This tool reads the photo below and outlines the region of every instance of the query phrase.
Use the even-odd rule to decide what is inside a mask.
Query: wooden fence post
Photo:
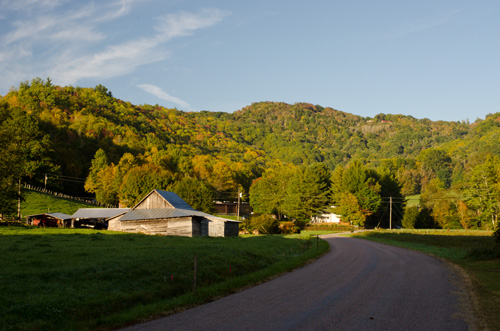
[[[196,294],[197,286],[197,268],[197,257],[195,253],[194,260],[194,271],[193,288],[193,293]]]

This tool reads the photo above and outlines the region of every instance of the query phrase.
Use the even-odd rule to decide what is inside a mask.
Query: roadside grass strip
[[[479,329],[500,330],[500,319],[498,319],[498,307],[500,307],[500,245],[496,244],[491,231],[455,230],[397,230],[393,231],[385,230],[355,233],[352,237],[367,239],[395,246],[416,250],[442,258],[457,265],[465,271],[470,279],[472,287],[472,295],[478,300],[478,306],[475,313]]]
[[[231,238],[218,238],[200,237],[196,238],[153,236],[84,229],[65,229],[10,227],[0,227],[0,324],[4,330],[109,330],[132,323],[162,316],[208,302],[256,284],[303,265],[328,251],[328,243],[309,235],[275,236],[247,236]],[[193,270],[196,258],[196,278]]]

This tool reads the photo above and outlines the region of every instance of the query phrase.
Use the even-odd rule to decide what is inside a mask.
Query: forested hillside
[[[354,223],[384,224],[384,202],[387,197],[400,197],[400,220],[404,212],[403,196],[422,193],[423,203],[434,226],[456,225],[475,226],[493,225],[500,210],[499,164],[500,114],[493,114],[474,123],[434,121],[401,115],[380,114],[372,118],[365,118],[326,107],[304,103],[290,104],[274,102],[258,102],[231,113],[206,111],[186,112],[157,105],[135,105],[116,98],[102,84],[92,88],[54,86],[50,80],[36,79],[24,82],[0,99],[0,141],[3,147],[0,164],[4,202],[17,199],[16,186],[20,178],[32,184],[45,185],[45,174],[49,174],[48,187],[78,196],[93,194],[99,202],[131,205],[151,188],[168,188],[176,191],[197,208],[210,210],[210,200],[235,198],[239,189],[244,195],[245,200],[260,196],[269,206],[259,211],[258,197],[252,200],[254,207],[259,213],[282,215],[291,219],[309,219],[333,203]],[[310,185],[320,185],[323,198],[309,206],[307,212],[291,211],[291,197]],[[274,193],[264,188],[266,180],[293,183]],[[356,185],[345,182],[349,172],[358,174]],[[273,204],[271,197],[279,192],[284,200]],[[361,193],[359,183],[365,183],[372,191]],[[370,194],[379,197],[379,202],[366,203]],[[352,206],[358,206],[362,213],[353,217]],[[487,173],[491,182],[477,179]],[[14,210],[4,208],[1,213],[7,215]],[[436,200],[437,195],[452,199]],[[305,183],[316,177],[316,183]],[[305,201],[294,203],[305,207]]]

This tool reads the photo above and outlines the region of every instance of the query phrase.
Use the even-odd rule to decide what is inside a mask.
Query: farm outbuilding
[[[127,212],[121,215],[108,219],[108,230],[127,232],[151,234],[186,236],[190,237],[199,236],[208,236],[219,237],[238,236],[239,224],[240,222],[214,216],[194,209],[177,195],[173,192],[158,190],[153,190],[135,206]]]
[[[71,217],[71,227],[92,227],[98,229],[104,229],[108,227],[107,219],[121,215],[130,210],[129,208],[79,208]]]
[[[71,219],[71,215],[55,212],[57,213],[45,213],[30,215],[26,217],[27,224],[36,226],[51,227],[67,227],[69,224]]]

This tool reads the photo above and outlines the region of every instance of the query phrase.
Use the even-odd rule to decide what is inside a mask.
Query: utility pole
[[[392,230],[392,195],[390,198],[390,230]]]
[[[20,223],[21,219],[21,177],[19,177],[18,190],[18,220]]]
[[[47,186],[48,176],[49,175],[45,174],[45,190]]]
[[[240,215],[240,205],[242,193],[240,192],[240,188],[238,188],[238,200],[237,215],[237,221],[239,221]]]

